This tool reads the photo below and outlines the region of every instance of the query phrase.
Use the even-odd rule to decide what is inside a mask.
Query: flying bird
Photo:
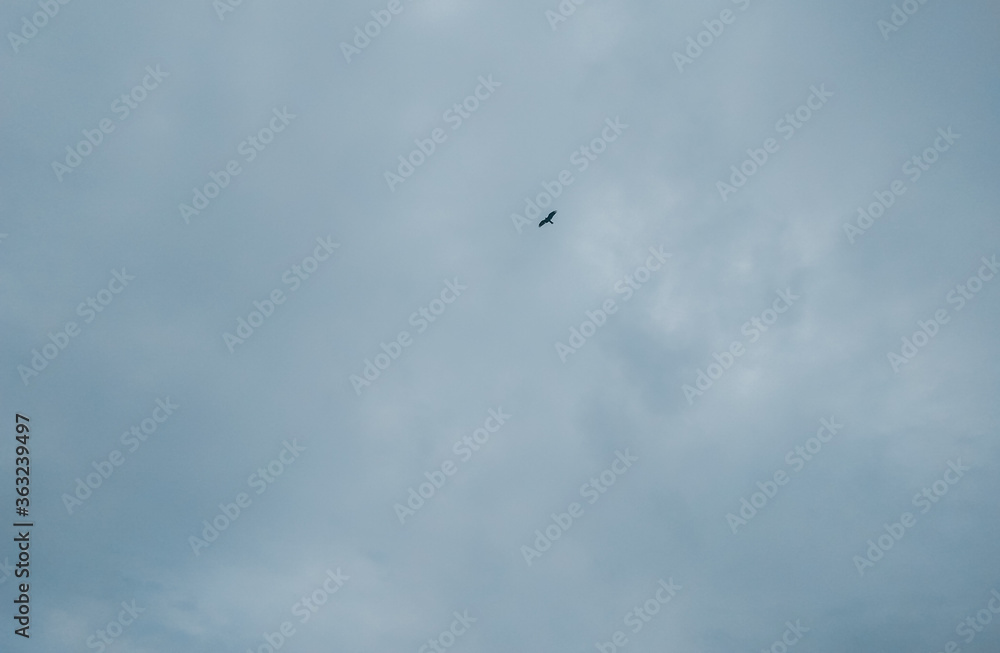
[[[539,227],[541,227],[546,224],[549,223],[553,223],[553,219],[552,221],[553,216],[558,212],[554,210],[545,218],[539,223]]]

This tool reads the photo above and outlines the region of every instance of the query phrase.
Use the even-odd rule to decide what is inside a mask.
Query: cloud
[[[3,8],[0,23],[17,36],[42,11],[37,33],[0,54],[5,85],[0,132],[0,299],[7,372],[2,387],[9,423],[1,495],[15,501],[14,414],[30,417],[31,636],[39,650],[82,649],[132,601],[147,610],[113,639],[120,650],[254,651],[328,648],[479,651],[674,648],[707,651],[788,650],[849,650],[862,642],[888,652],[996,645],[1000,628],[986,623],[968,645],[959,623],[982,612],[1000,583],[994,557],[998,291],[988,279],[960,309],[946,298],[998,251],[995,102],[984,63],[997,60],[988,3],[925,3],[884,40],[878,21],[892,20],[893,4],[779,5],[742,0],[698,5],[601,1],[481,6],[438,0],[346,5],[244,2],[220,11],[212,2],[130,7],[41,1]],[[896,372],[887,358],[944,306],[951,318]],[[923,513],[919,498],[959,458],[970,469]],[[532,205],[559,212],[554,225],[517,227]],[[148,434],[141,425],[168,396],[180,407]],[[874,201],[887,205],[853,241],[845,232]],[[812,453],[821,418],[845,427]],[[423,487],[423,503],[401,524],[396,510]],[[868,556],[870,538],[884,554],[860,575],[854,556]],[[538,529],[550,546],[527,566],[521,547],[538,545]],[[962,135],[927,161],[941,129]],[[218,534],[194,555],[189,537],[203,537],[207,521]],[[671,579],[683,588],[664,603],[655,592]],[[726,515],[744,511],[756,510],[734,534]],[[625,450],[637,459],[625,474],[611,466]],[[334,593],[323,585],[338,569],[350,578]],[[385,172],[400,175],[401,156],[414,170],[390,188]],[[287,441],[303,448],[291,464],[279,461]],[[80,478],[92,494],[68,512]],[[584,342],[562,361],[556,343],[580,342]],[[780,314],[773,303],[782,294],[798,297]],[[490,410],[512,416],[493,433]],[[477,619],[457,636],[456,613]],[[893,537],[906,511],[916,522]],[[114,274],[135,276],[120,293]],[[684,393],[709,379],[693,402]],[[553,31],[547,11],[564,12]]]

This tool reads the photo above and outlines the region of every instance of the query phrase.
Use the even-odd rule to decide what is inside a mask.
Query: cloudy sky
[[[997,404],[1000,228],[997,4],[984,0],[889,3],[784,1],[464,3],[442,0],[145,3],[15,0],[0,8],[5,43],[0,48],[0,295],[3,342],[2,408],[0,594],[10,608],[29,582],[30,640],[5,616],[3,651],[446,651],[885,651],[995,651],[1000,643]],[[17,414],[29,418],[29,501],[16,504]],[[16,578],[18,523],[30,519],[30,578]]]

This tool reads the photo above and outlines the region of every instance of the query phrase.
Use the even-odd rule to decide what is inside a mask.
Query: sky
[[[184,651],[635,652],[995,651],[1000,643],[998,368],[1000,222],[997,5],[986,0],[810,3],[784,1],[461,3],[453,0],[112,2],[14,0],[0,8],[0,321],[3,331],[2,405],[0,595],[26,619],[4,616],[3,651]]]

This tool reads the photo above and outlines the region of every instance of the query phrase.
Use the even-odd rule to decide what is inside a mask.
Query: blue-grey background
[[[348,63],[340,48],[387,3],[246,0],[222,18],[209,0],[161,3],[74,0],[20,46],[0,42],[0,291],[3,346],[0,513],[14,521],[14,413],[31,417],[32,629],[26,642],[3,616],[2,650],[83,651],[130,600],[146,610],[111,645],[117,651],[267,651],[262,636],[290,620],[297,630],[281,650],[417,651],[465,610],[478,621],[452,646],[455,651],[591,651],[621,629],[629,638],[622,650],[756,651],[770,648],[795,619],[810,629],[790,651],[940,651],[950,639],[969,652],[998,650],[1000,623],[989,624],[967,645],[954,629],[999,590],[997,342],[1000,282],[991,281],[959,312],[944,298],[998,252],[998,5],[987,0],[928,1],[886,40],[876,23],[893,13],[888,2],[667,2],[587,0],[553,30],[546,16],[558,3],[402,0],[402,11]],[[296,117],[200,215],[185,223],[178,209],[256,133],[283,106]],[[557,200],[555,225],[517,229],[511,216],[565,168],[576,178]],[[894,179],[905,179],[908,191],[852,245],[842,227]],[[391,193],[382,175],[439,126],[449,135],[425,164]],[[739,192],[723,201],[715,185],[771,136],[781,147]],[[780,468],[791,481],[735,535],[725,518]],[[349,379],[405,328],[414,341],[359,397]],[[459,470],[403,525],[392,509],[448,458]],[[917,524],[861,577],[853,559],[906,510]],[[554,347],[609,297],[620,309],[564,364]],[[896,374],[886,357],[941,307],[952,319]],[[288,299],[232,354],[222,338],[276,287]],[[735,340],[748,349],[692,406],[681,390]],[[529,567],[520,550],[575,500],[585,513]],[[783,458],[831,416],[846,426],[798,473]],[[72,319],[82,333],[25,384],[17,369]],[[834,96],[787,142],[774,125],[822,83]],[[253,503],[197,556],[188,541],[242,491]],[[105,117],[116,127],[62,182],[51,167]],[[350,578],[306,624],[291,615],[292,606],[338,568]],[[407,319],[456,277],[469,288],[422,334]],[[736,19],[681,73],[672,57],[726,8]],[[972,469],[925,515],[910,500],[958,459]],[[513,417],[466,463],[451,451],[498,406]],[[752,345],[740,329],[787,288],[801,299]],[[116,448],[125,462],[71,514],[63,499]],[[578,491],[626,449],[639,460],[592,506]],[[669,577],[683,588],[636,634],[622,620]],[[293,293],[281,277],[329,235],[341,247]],[[306,450],[259,496],[247,481],[294,437]],[[900,169],[948,127],[962,137],[912,184]],[[673,255],[627,302],[613,288],[658,246]],[[170,75],[123,121],[109,107],[157,65]],[[133,453],[119,439],[167,397],[180,407]],[[573,152],[599,135],[609,117],[629,126],[584,172],[569,162]],[[76,311],[122,268],[136,279],[87,325]],[[455,131],[442,115],[490,75],[501,86]],[[0,9],[0,29],[18,34],[40,4],[15,0]],[[16,555],[10,523],[1,528],[0,562]],[[16,579],[0,571],[0,597],[10,609]]]

